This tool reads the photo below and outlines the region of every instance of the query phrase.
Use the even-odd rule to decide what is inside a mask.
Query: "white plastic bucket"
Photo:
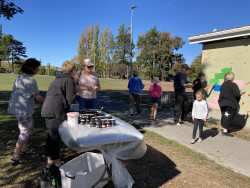
[[[89,188],[93,186],[100,178],[104,172],[105,168],[105,163],[102,154],[93,153],[91,152],[87,152],[75,158],[61,166],[60,169],[61,176],[62,188]],[[109,182],[105,181],[104,182],[100,182],[95,188],[101,188],[106,184]],[[108,177],[107,171],[104,176],[104,179]]]
[[[71,113],[67,113],[67,122],[69,126],[73,126],[78,125],[79,112],[69,112]]]

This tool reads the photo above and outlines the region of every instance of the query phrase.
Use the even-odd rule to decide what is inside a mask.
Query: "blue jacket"
[[[142,90],[144,87],[144,86],[141,79],[137,77],[133,77],[132,79],[131,77],[128,84],[129,92],[130,93],[142,94]]]
[[[181,72],[180,72],[176,74],[174,78],[174,90],[175,94],[185,94],[185,89],[184,84],[187,84],[188,83],[187,79],[186,74],[181,74]]]

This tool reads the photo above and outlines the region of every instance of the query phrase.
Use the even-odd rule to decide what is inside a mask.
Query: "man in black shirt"
[[[193,84],[188,84],[187,78],[186,73],[187,75],[187,70],[189,70],[189,66],[187,64],[183,64],[181,68],[181,71],[175,75],[174,79],[174,83],[175,101],[174,120],[174,124],[175,124],[179,126],[184,123],[182,122],[186,120],[189,106],[188,101],[188,97],[185,90],[187,88],[193,87]],[[181,116],[181,120],[179,123],[180,114]]]

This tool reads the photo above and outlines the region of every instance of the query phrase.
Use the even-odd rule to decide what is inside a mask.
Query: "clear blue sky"
[[[138,8],[134,9],[133,25],[134,29],[133,36],[135,44],[139,34],[147,31],[155,25],[159,31],[170,31],[173,35],[177,35],[183,38],[187,42],[179,52],[184,54],[188,64],[190,64],[194,58],[202,52],[202,45],[197,44],[189,45],[188,36],[211,32],[215,28],[219,30],[242,26],[250,24],[250,0],[21,0],[15,0],[14,3],[23,9],[25,13],[16,15],[10,21],[3,18],[0,19],[3,26],[3,33],[12,34],[17,40],[22,41],[27,48],[27,53],[28,57],[34,57],[42,60],[42,64],[45,65],[49,62],[52,66],[56,66],[60,67],[63,61],[70,60],[73,56],[77,55],[78,41],[82,32],[86,26],[90,26],[98,21],[100,28],[107,26],[112,29],[114,36],[116,36],[118,28],[121,24],[125,24],[126,26],[130,26],[131,18],[131,6],[135,4]]]

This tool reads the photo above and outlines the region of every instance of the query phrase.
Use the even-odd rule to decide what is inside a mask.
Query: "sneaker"
[[[178,126],[180,127],[183,125],[179,122],[174,124]]]
[[[184,125],[190,126],[191,125],[190,122],[183,120],[180,121],[181,124],[186,124]]]
[[[202,139],[198,139],[198,143],[201,143],[203,140]]]
[[[197,141],[193,140],[192,139],[191,144],[193,144]]]
[[[225,136],[230,137],[234,137],[234,136],[227,132],[223,132],[222,135]]]

